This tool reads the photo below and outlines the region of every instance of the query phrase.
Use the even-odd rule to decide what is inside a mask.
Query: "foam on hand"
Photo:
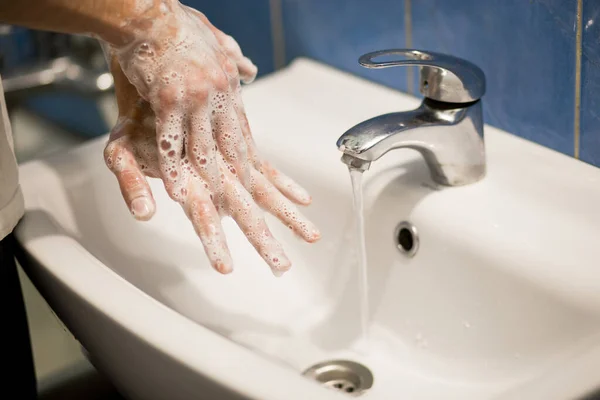
[[[248,58],[244,57],[236,41],[210,24],[204,15],[173,0],[138,0],[138,7],[144,16],[131,22],[135,39],[123,46],[111,48],[129,82],[136,88],[140,98],[121,118],[111,134],[111,141],[105,151],[106,164],[119,177],[125,171],[141,170],[145,175],[161,178],[170,197],[180,203],[201,239],[211,264],[221,273],[231,272],[233,267],[221,225],[221,217],[232,217],[277,277],[292,265],[279,242],[273,237],[264,219],[263,209],[275,215],[299,236],[310,243],[320,238],[319,230],[298,211],[295,204],[308,205],[311,200],[309,194],[291,179],[260,158],[252,137],[241,98],[241,81],[250,82],[256,77],[256,68]]]

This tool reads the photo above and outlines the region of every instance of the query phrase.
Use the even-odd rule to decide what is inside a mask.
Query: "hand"
[[[118,180],[124,199],[136,219],[149,220],[155,212],[155,203],[145,176],[162,179],[170,197],[180,203],[195,229],[214,268],[221,273],[230,273],[233,267],[221,222],[222,216],[231,216],[277,276],[292,266],[280,244],[272,235],[264,220],[261,208],[273,214],[307,242],[315,242],[320,236],[318,229],[297,211],[295,204],[308,205],[312,201],[307,192],[259,156],[253,140],[240,96],[240,79],[249,82],[255,78],[256,68],[242,53],[235,41],[212,26],[203,15],[194,10],[180,6],[179,10],[167,13],[163,18],[170,19],[173,13],[184,22],[173,20],[163,23],[170,28],[155,40],[142,41],[127,49],[110,49],[111,70],[113,74],[119,111],[119,119],[111,134],[105,150],[105,162]],[[177,46],[166,45],[173,32],[179,32]],[[177,30],[189,30],[184,34]]]

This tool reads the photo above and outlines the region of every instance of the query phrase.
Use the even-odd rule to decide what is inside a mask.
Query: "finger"
[[[251,131],[248,120],[246,115],[241,93],[241,86],[239,81],[232,85],[232,90],[235,94],[232,100],[236,113],[239,125],[246,143],[248,158],[257,169],[260,165],[260,161],[255,143]]]
[[[292,179],[278,170],[270,163],[266,161],[261,161],[259,170],[279,191],[294,203],[306,206],[312,202],[312,198],[306,190]]]
[[[247,145],[242,132],[233,103],[227,98],[227,94],[221,93],[221,96],[226,100],[218,103],[223,107],[215,109],[215,113],[213,119],[213,130],[218,147],[225,160],[229,163],[228,169],[234,175],[243,183],[244,187],[249,188],[250,170],[251,165],[248,161]]]
[[[226,54],[236,63],[239,73],[240,79],[245,83],[251,83],[256,77],[258,69],[250,59],[244,56],[238,42],[231,36],[219,31],[215,35],[215,36],[221,45]]]
[[[294,204],[279,191],[261,174],[254,169],[252,177],[252,195],[255,201],[264,209],[276,216],[279,220],[285,224],[295,233],[307,242],[312,243],[320,239],[320,233],[316,226],[298,211]]]
[[[217,152],[215,140],[213,137],[211,121],[208,112],[208,108],[204,103],[190,112],[191,117],[188,122],[188,127],[189,137],[187,146],[188,150],[187,159],[191,160],[192,166],[204,180],[207,189],[215,193],[222,193],[222,187],[220,173],[216,158]]]
[[[226,237],[222,228],[220,217],[201,181],[197,180],[195,184],[190,187],[189,194],[185,202],[185,211],[202,243],[206,254],[210,262],[214,269],[223,274],[227,274],[233,272],[233,264],[229,250],[226,241]]]
[[[252,83],[256,78],[258,71],[258,69],[248,57],[243,57],[236,60],[238,68],[240,74],[240,78],[243,83],[248,84]]]
[[[158,162],[162,179],[169,196],[174,200],[180,202],[183,200],[182,193],[183,181],[181,172],[181,162],[183,146],[183,115],[176,106],[179,101],[180,93],[174,86],[167,86],[160,91],[158,107],[155,108],[156,117],[156,130],[158,146]]]
[[[273,236],[268,227],[264,219],[262,211],[254,202],[251,196],[239,182],[237,179],[226,172],[225,186],[227,203],[229,213],[238,225],[255,249],[270,267],[273,273],[278,276],[289,269],[291,267],[291,263],[285,254],[281,245]]]
[[[129,143],[126,137],[123,137],[111,142],[105,147],[104,156],[106,165],[116,176],[123,197],[127,206],[134,217],[135,218],[142,221],[147,221],[154,215],[156,206],[150,187],[136,159]]]
[[[257,169],[266,176],[268,180],[288,198],[295,203],[302,205],[309,205],[312,201],[310,194],[302,187],[294,181],[276,169],[269,163],[260,160],[256,146],[250,130],[249,123],[245,112],[243,103],[241,100],[241,86],[238,84],[235,90],[238,95],[235,99],[235,105],[239,122],[247,147],[248,155],[256,169]]]
[[[161,174],[159,169],[158,154],[155,131],[156,127],[154,117],[150,118],[146,118],[138,125],[138,129],[132,133],[128,135],[128,137],[132,143],[135,143],[135,148],[132,147],[136,159],[140,167],[140,169],[146,177],[161,178]]]

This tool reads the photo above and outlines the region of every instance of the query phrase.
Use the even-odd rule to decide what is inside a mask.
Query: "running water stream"
[[[356,229],[356,244],[358,251],[358,256],[357,268],[359,289],[360,317],[362,338],[363,342],[368,340],[369,309],[368,292],[367,259],[364,220],[364,212],[362,180],[363,171],[349,166],[349,171],[352,184],[354,209],[355,213]]]

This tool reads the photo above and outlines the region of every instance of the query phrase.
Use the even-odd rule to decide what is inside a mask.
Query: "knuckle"
[[[229,87],[229,78],[225,72],[223,71],[217,71],[214,76],[213,78],[213,82],[217,90],[222,91],[226,91]]]
[[[205,223],[211,218],[211,214],[212,214],[210,209],[209,204],[203,201],[196,201],[193,208],[193,212],[195,216],[197,221]]]
[[[190,96],[196,101],[205,101],[208,99],[210,91],[208,86],[203,82],[199,82],[195,84],[193,84],[188,88],[187,93]]]
[[[125,190],[132,196],[141,192],[145,191],[146,186],[142,180],[142,177],[138,174],[136,170],[129,168],[121,172],[120,177],[121,182]]]
[[[237,80],[239,77],[239,73],[237,65],[229,58],[227,58],[223,61],[222,65],[225,72],[232,78]]]
[[[253,197],[258,204],[266,205],[271,206],[270,201],[269,203],[270,198],[269,193],[265,188],[261,186],[254,189],[252,192]]]
[[[179,96],[177,88],[174,86],[168,85],[170,86],[164,86],[160,89],[159,93],[159,97],[161,105],[165,106],[170,107],[174,106],[177,102]]]
[[[179,192],[177,194],[176,186],[174,183],[170,181],[163,178],[163,182],[167,193],[170,199],[176,202],[181,204],[183,203],[183,199]]]
[[[115,165],[115,159],[117,146],[116,146],[115,142],[109,142],[105,147],[103,153],[104,160],[107,167],[112,171],[114,171]]]

